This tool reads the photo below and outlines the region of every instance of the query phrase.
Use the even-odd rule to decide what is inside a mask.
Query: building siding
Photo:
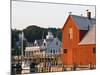
[[[96,44],[89,44],[85,45],[87,44],[83,45],[85,44],[81,45],[78,45],[78,44],[84,37],[87,32],[87,30],[79,30],[78,26],[77,28],[78,25],[76,25],[75,21],[69,14],[69,16],[64,25],[61,31],[62,31],[62,52],[63,52],[61,56],[63,64],[66,65],[75,65],[73,64],[80,65],[87,65],[91,64],[96,65],[96,54],[93,54],[93,48],[96,48]],[[69,30],[68,32],[69,28],[72,28],[73,32],[73,37],[71,40],[69,37]],[[68,50],[66,51],[68,52],[64,53],[64,49]]]
[[[78,29],[75,25],[75,23],[72,18],[72,17],[69,16],[66,23],[65,24],[65,25],[62,31],[62,47],[63,49],[67,49],[67,53],[65,53],[62,55],[63,59],[62,57],[63,63],[67,65],[68,64],[69,65],[73,64],[73,47],[74,49],[77,45],[79,41],[79,33]],[[73,32],[72,36],[73,34],[73,36],[72,40],[71,38],[70,40],[69,35],[68,29],[71,28],[72,28]]]

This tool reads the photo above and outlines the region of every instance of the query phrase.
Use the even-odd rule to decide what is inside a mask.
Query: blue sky
[[[43,3],[29,2],[13,1],[12,2],[12,28],[15,29],[15,28],[18,29],[22,30],[23,29],[29,26],[30,25],[35,25],[46,28],[51,27],[62,28],[69,14],[68,12],[72,12],[73,15],[79,15],[83,14],[83,16],[86,16],[87,15],[86,12],[87,9],[92,12],[92,17],[95,17],[95,6],[76,5],[62,4],[55,4]]]

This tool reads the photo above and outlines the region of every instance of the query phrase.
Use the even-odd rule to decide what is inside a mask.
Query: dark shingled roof
[[[41,40],[36,40],[39,47],[40,46],[42,45],[44,40],[43,39]],[[46,39],[46,42],[50,42],[54,40],[52,39]]]
[[[94,18],[88,19],[88,17],[79,16],[73,15],[71,15],[71,16],[77,25],[80,31],[81,30],[87,30],[92,27],[92,26],[96,24],[96,19]]]

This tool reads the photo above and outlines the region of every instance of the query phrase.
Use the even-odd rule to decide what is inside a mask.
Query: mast
[[[42,41],[44,38],[44,32],[43,30],[42,37]]]
[[[58,38],[58,28],[57,31],[56,38]]]
[[[21,49],[22,61],[23,59],[23,34],[24,36],[23,31],[22,29],[22,36],[21,45]]]

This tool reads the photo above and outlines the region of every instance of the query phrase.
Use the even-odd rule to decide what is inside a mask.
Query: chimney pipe
[[[72,13],[72,12],[68,12],[70,16]]]
[[[91,12],[89,10],[85,10],[87,11],[87,15],[88,19],[91,19]]]
[[[87,15],[88,19],[91,19],[91,12],[87,12]]]

